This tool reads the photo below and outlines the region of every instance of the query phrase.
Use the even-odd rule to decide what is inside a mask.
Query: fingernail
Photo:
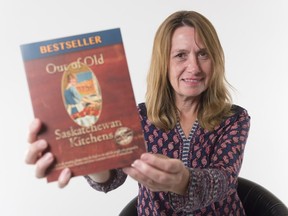
[[[135,160],[131,165],[132,167],[136,167],[139,162],[139,160]]]
[[[32,131],[36,130],[36,129],[40,123],[40,120],[36,118],[36,119],[33,120],[30,124],[30,130],[34,130]]]
[[[127,170],[128,172],[130,168],[126,167],[121,169],[123,170],[123,172],[127,174]]]
[[[148,159],[149,155],[147,153],[143,153],[141,156],[141,160],[145,160],[144,161]]]
[[[48,161],[50,161],[53,157],[51,153],[49,152],[48,152],[44,155],[44,159]]]
[[[65,168],[61,173],[58,180],[59,182],[59,186],[62,187],[63,187],[63,184],[64,186],[66,180],[69,178],[70,178],[71,174],[70,170],[67,168]]]
[[[38,147],[42,148],[46,148],[47,146],[47,142],[44,140],[38,140],[37,144],[38,146]]]

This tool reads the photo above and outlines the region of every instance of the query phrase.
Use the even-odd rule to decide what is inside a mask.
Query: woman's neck
[[[186,137],[188,137],[193,125],[197,118],[198,111],[199,105],[199,100],[191,100],[187,101],[178,101],[176,105],[178,110],[179,121],[182,129],[183,130]]]

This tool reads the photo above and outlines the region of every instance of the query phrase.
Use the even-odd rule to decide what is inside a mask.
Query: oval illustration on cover
[[[69,64],[62,76],[62,86],[61,86],[64,105],[67,112],[71,119],[80,126],[90,127],[92,125],[96,123],[99,118],[101,112],[102,106],[102,99],[101,90],[97,79],[92,70],[86,65],[80,62],[74,62]]]

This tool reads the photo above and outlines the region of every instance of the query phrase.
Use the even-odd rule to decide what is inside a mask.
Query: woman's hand
[[[35,174],[37,178],[42,178],[46,177],[46,173],[48,168],[53,164],[54,158],[53,154],[51,152],[45,151],[48,147],[48,144],[46,140],[38,139],[37,136],[40,130],[42,125],[40,120],[38,119],[34,119],[36,120],[33,120],[29,128],[28,138],[28,142],[30,143],[28,150],[26,154],[25,162],[28,164],[33,164],[37,167],[36,168]],[[60,174],[58,180],[58,184],[60,188],[64,187],[68,184],[71,177],[71,172],[69,168],[65,168]]]
[[[184,195],[187,190],[189,179],[189,172],[181,161],[177,159],[173,159],[166,157],[162,155],[157,155],[149,153],[145,153],[141,155],[140,159],[136,160],[131,166],[123,169],[124,172],[134,179],[148,188],[152,191],[162,191],[169,192],[167,191],[173,192],[177,194]]]

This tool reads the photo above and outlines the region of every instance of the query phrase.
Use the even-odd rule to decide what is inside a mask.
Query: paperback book
[[[128,166],[146,150],[144,139],[132,86],[120,28],[106,30],[20,45],[21,51],[34,114],[38,118],[43,122],[43,127],[38,137],[48,140],[49,150],[55,155],[55,162],[49,171],[47,177],[48,182],[56,181],[61,171],[67,167],[71,169],[73,176],[85,175],[105,170]]]

